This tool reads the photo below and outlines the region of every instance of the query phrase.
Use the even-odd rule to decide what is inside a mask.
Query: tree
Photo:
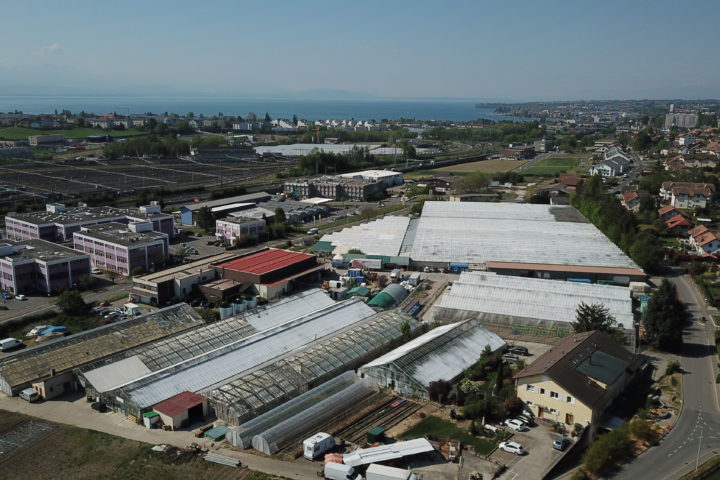
[[[665,278],[658,289],[648,303],[648,309],[643,318],[643,323],[645,327],[645,341],[661,350],[677,351],[682,343],[682,330],[685,314],[684,304],[679,300],[675,286]]]
[[[482,193],[486,191],[490,183],[490,178],[488,175],[481,172],[474,172],[462,178],[459,183],[458,188],[459,193]]]
[[[589,305],[582,301],[577,307],[575,321],[570,323],[576,333],[585,332],[596,330],[600,331],[609,335],[613,335],[617,328],[617,322],[609,312],[608,308],[600,303],[596,303]]]
[[[268,112],[267,111],[264,117],[264,123],[269,124],[272,120]]]
[[[247,122],[255,122],[257,119],[257,117],[255,113],[251,112],[249,112],[246,117]]]
[[[85,302],[81,294],[76,290],[66,290],[59,295],[55,302],[57,306],[61,308],[62,312],[67,315],[76,316],[82,315],[88,311],[89,307]]]
[[[428,386],[428,392],[431,400],[436,401],[442,403],[447,396],[451,388],[451,383],[445,380],[441,379],[435,381],[431,381]]]
[[[410,339],[411,331],[411,326],[409,322],[407,321],[403,321],[400,326],[400,330],[402,335],[402,338],[406,341]]]
[[[292,118],[292,124],[296,126],[297,126],[298,122],[298,119],[296,115],[294,114]]]
[[[285,211],[281,207],[277,207],[274,211],[274,223],[286,223],[287,221]]]
[[[540,190],[532,195],[529,200],[529,203],[534,204],[550,204],[550,192],[547,190]]]
[[[215,228],[215,219],[211,211],[210,207],[206,206],[202,206],[198,211],[196,215],[196,220],[197,226],[207,232],[213,231]]]
[[[119,273],[117,271],[113,270],[105,270],[104,272],[106,276],[110,279],[113,284],[115,284],[115,280],[119,275]]]

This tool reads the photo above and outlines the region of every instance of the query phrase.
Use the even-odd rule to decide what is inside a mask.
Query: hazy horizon
[[[326,98],[359,99],[461,100],[502,102],[655,99],[707,99],[720,97],[720,63],[704,52],[718,44],[720,33],[714,23],[720,11],[720,3],[704,0],[688,4],[663,0],[647,5],[613,0],[596,4],[561,0],[550,3],[525,1],[496,4],[469,1],[435,2],[365,2],[361,6],[329,1],[259,3],[221,0],[207,4],[185,1],[101,3],[81,0],[72,4],[33,0],[4,6],[5,19],[33,17],[31,21],[8,22],[0,32],[0,93],[4,96],[40,95],[199,96],[242,98],[294,98],[315,91]]]

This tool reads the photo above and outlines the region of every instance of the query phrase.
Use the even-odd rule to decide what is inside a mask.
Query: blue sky
[[[639,98],[720,98],[720,30],[716,26],[720,5],[717,1],[470,1],[255,1],[129,1],[82,1],[62,2],[40,1],[8,2],[3,6],[3,25],[0,31],[0,94],[102,93],[184,95],[188,94],[283,96],[306,90],[337,89],[385,97],[447,97],[512,100]]]

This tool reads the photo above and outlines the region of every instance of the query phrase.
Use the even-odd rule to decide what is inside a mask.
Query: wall
[[[528,405],[534,415],[566,424],[566,413],[574,416],[570,424],[578,423],[584,426],[591,423],[595,420],[592,410],[560,387],[548,377],[543,375],[538,375],[517,380],[517,396],[526,403],[531,401],[532,405]],[[551,398],[551,392],[558,393],[558,398]],[[536,391],[527,390],[527,385],[532,385]],[[543,407],[544,413],[540,416],[539,407]],[[557,413],[550,413],[550,408],[555,409]],[[571,397],[571,402],[567,402],[567,396]]]
[[[67,373],[55,376],[39,381],[33,383],[32,388],[36,390],[43,399],[48,400],[58,397],[73,390],[73,380],[71,372],[67,372]]]

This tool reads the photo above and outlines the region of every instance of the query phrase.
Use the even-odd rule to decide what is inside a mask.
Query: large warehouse
[[[487,327],[515,334],[563,337],[573,332],[571,324],[575,319],[577,306],[582,302],[586,304],[603,304],[625,332],[631,345],[634,345],[634,316],[630,290],[626,287],[527,278],[499,275],[487,272],[463,272],[458,280],[447,290],[431,309],[432,319],[444,322],[454,322],[477,317]]]
[[[382,388],[386,387],[398,391],[401,395],[425,399],[429,399],[429,387],[431,382],[439,380],[453,381],[463,374],[465,370],[479,360],[481,352],[488,346],[493,353],[505,348],[505,342],[497,335],[489,331],[476,320],[467,320],[460,322],[437,327],[426,333],[359,368],[358,374]]]
[[[414,263],[443,267],[450,263],[481,264],[496,262],[587,267],[610,267],[637,270],[638,275],[643,273],[623,252],[573,207],[563,206],[475,202],[426,202],[414,237],[411,256]]]
[[[0,390],[10,395],[30,386],[34,382],[50,382],[60,385],[64,391],[75,390],[75,381],[72,374],[72,370],[134,347],[160,340],[171,335],[203,325],[205,321],[186,303],[162,309],[149,314],[86,331],[7,355],[0,358]]]

